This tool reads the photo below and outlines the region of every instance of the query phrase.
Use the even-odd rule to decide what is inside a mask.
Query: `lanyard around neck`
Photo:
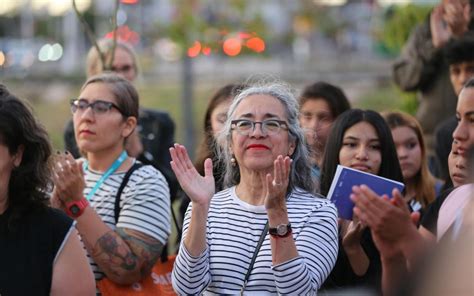
[[[117,170],[126,159],[128,155],[126,151],[123,151],[120,155],[109,168],[96,183],[92,190],[87,194],[86,199],[89,201],[98,189],[107,178]],[[86,160],[83,165],[84,171],[88,169],[88,163]]]

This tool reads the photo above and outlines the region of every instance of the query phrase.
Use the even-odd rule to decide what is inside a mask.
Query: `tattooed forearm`
[[[127,244],[133,252],[135,254],[139,257],[140,267],[140,273],[141,277],[147,276],[151,271],[152,268],[160,256],[163,247],[162,243],[140,232],[128,229],[118,228],[116,231],[122,238]]]
[[[127,282],[132,279],[136,281],[140,278],[138,273],[140,268],[139,258],[121,237],[115,231],[109,231],[97,240],[92,248],[90,244],[86,244],[94,260],[110,279],[122,283],[123,281]]]
[[[128,229],[118,228],[114,231],[109,231],[103,235],[93,244],[84,239],[85,245],[93,259],[106,274],[108,278],[117,283],[122,284],[130,284],[137,281],[150,274],[152,268],[160,256],[163,247],[162,243],[138,231]]]

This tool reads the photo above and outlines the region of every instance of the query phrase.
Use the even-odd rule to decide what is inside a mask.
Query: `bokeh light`
[[[206,46],[207,47],[203,47],[202,50],[203,55],[208,56],[210,55],[212,51],[210,47]]]
[[[4,53],[1,51],[0,52],[0,66],[3,66],[5,63],[6,58]]]
[[[247,47],[255,52],[260,53],[264,51],[265,49],[265,44],[264,40],[258,37],[253,37],[249,39],[248,39],[245,44]]]
[[[233,37],[226,39],[223,44],[223,50],[226,55],[231,56],[236,56],[240,54],[242,48],[241,41],[240,39]]]
[[[63,50],[62,46],[58,43],[56,43],[52,45],[50,44],[46,44],[42,46],[38,54],[38,57],[39,61],[43,62],[52,61],[56,61],[60,59],[63,55]]]
[[[187,53],[189,57],[193,58],[198,56],[201,50],[202,46],[200,42],[196,40],[190,48],[189,47]]]

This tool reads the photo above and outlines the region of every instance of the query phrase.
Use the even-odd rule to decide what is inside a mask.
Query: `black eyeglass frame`
[[[254,121],[247,119],[239,119],[235,120],[231,120],[231,130],[235,130],[239,133],[243,135],[247,135],[254,131],[257,123],[261,125],[262,132],[263,132],[268,135],[269,134],[277,134],[282,128],[286,130],[289,130],[288,124],[286,121],[275,119],[269,119],[261,121]],[[237,129],[236,130],[237,125],[241,122],[247,122],[252,124],[251,129],[249,129],[248,133],[243,133]],[[279,127],[277,132],[273,133],[269,133],[268,129],[267,128],[263,129],[264,124],[270,122],[274,122],[278,123]]]
[[[119,106],[112,102],[101,100],[96,100],[93,102],[89,103],[87,100],[78,98],[80,99],[71,99],[70,101],[70,105],[71,111],[74,115],[79,108],[78,104],[82,101],[87,103],[87,107],[84,110],[90,107],[92,110],[94,114],[103,114],[109,111],[113,108],[117,109],[124,117],[128,116],[123,112]],[[96,104],[102,104],[107,107],[107,111],[103,113],[99,112],[93,108]]]

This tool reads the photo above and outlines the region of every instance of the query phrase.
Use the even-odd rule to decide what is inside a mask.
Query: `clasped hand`
[[[70,201],[79,200],[83,197],[83,192],[85,187],[84,174],[82,166],[82,161],[76,161],[71,154],[66,152],[67,153],[58,153],[54,159],[53,168],[53,180],[55,187],[53,192],[52,201],[53,206],[63,208],[64,204]]]

